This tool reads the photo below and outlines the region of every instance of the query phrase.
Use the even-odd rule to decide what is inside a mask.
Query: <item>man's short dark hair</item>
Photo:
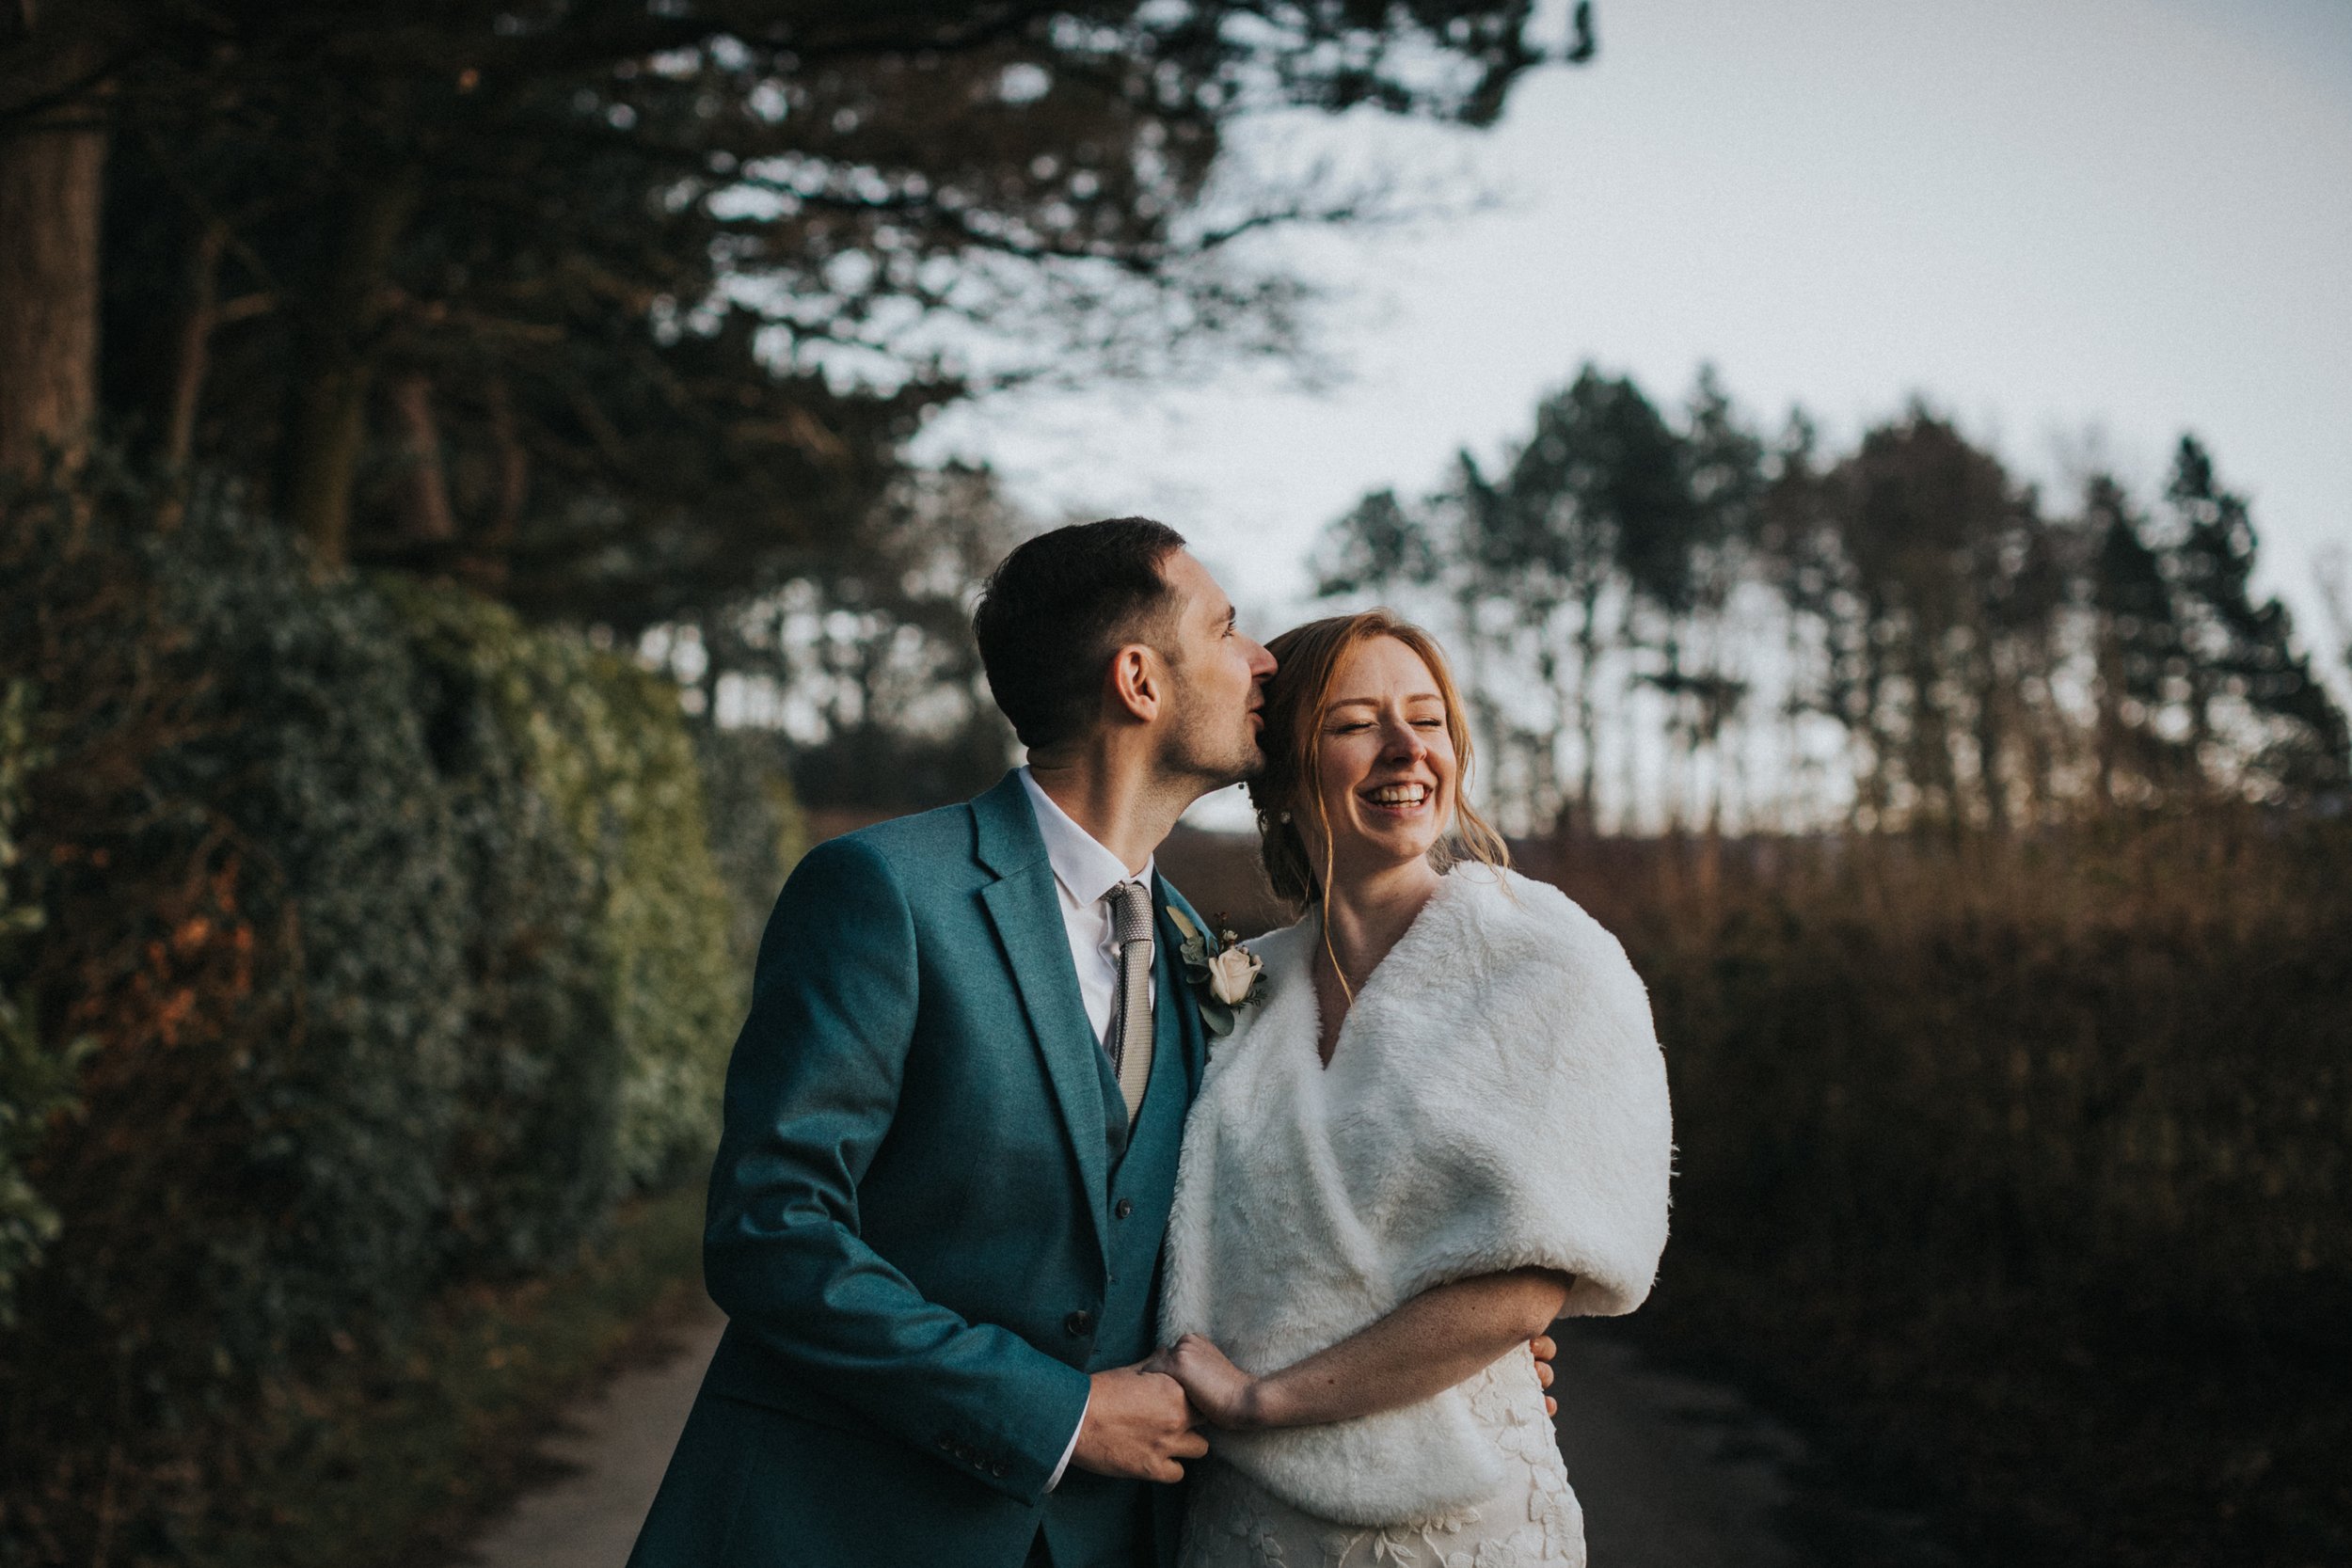
[[[1163,562],[1185,543],[1174,530],[1147,517],[1124,517],[1062,527],[1028,540],[1009,554],[989,578],[974,614],[974,630],[992,692],[1024,744],[1034,751],[1083,736],[1097,719],[1106,661],[1120,645],[1168,636],[1162,620],[1175,608],[1174,594],[1162,573]]]

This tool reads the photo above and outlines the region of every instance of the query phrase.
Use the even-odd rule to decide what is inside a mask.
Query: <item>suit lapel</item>
[[[1081,1001],[1053,873],[1028,800],[1017,774],[1012,774],[973,801],[977,858],[999,878],[980,889],[980,900],[998,936],[1076,1160],[1099,1246],[1106,1245],[1107,1136],[1097,1056],[1101,1053]]]
[[[1206,1058],[1205,1034],[1195,997],[1179,957],[1183,935],[1169,917],[1170,908],[1181,910],[1199,930],[1207,931],[1207,925],[1171,885],[1156,876],[1156,930],[1165,964],[1161,977],[1162,1017],[1167,1016],[1171,1003],[1178,1026],[1187,1085],[1187,1105],[1198,1092]]]

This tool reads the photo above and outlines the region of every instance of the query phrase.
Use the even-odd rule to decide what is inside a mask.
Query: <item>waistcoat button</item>
[[[1134,1209],[1134,1205],[1131,1199],[1120,1198],[1115,1206],[1114,1212],[1116,1218],[1123,1220],[1131,1216]]]
[[[1089,1333],[1093,1322],[1091,1313],[1084,1309],[1072,1311],[1066,1318],[1063,1325],[1067,1334],[1073,1338],[1084,1338]]]

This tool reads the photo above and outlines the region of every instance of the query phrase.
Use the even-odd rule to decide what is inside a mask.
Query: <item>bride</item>
[[[1265,696],[1265,770],[1250,786],[1271,881],[1304,917],[1253,943],[1264,981],[1213,1054],[1186,1130],[1168,1248],[1160,1369],[1179,1379],[1211,1427],[1212,1454],[1194,1483],[1182,1560],[1186,1568],[1343,1568],[1401,1562],[1445,1568],[1585,1562],[1581,1514],[1557,1450],[1529,1340],[1560,1316],[1625,1314],[1646,1296],[1664,1241],[1671,1148],[1665,1080],[1645,990],[1614,940],[1557,890],[1510,872],[1502,842],[1461,796],[1470,751],[1457,693],[1431,638],[1382,610],[1311,622],[1272,642],[1280,666]]]

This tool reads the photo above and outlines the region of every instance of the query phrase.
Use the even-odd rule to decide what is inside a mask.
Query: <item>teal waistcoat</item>
[[[1159,1258],[1171,1205],[1184,1121],[1194,1086],[1189,1081],[1184,1027],[1194,1006],[1175,957],[1176,933],[1163,915],[1158,922],[1155,960],[1154,1055],[1148,1089],[1130,1127],[1107,1053],[1096,1051],[1109,1158],[1107,1276],[1104,1309],[1087,1370],[1092,1372],[1127,1365],[1148,1356],[1156,1347]],[[1155,1534],[1154,1508],[1168,1509],[1170,1489],[1093,1476],[1073,1468],[1046,1502],[1043,1528],[1054,1568],[1121,1568],[1153,1555],[1137,1544]]]

